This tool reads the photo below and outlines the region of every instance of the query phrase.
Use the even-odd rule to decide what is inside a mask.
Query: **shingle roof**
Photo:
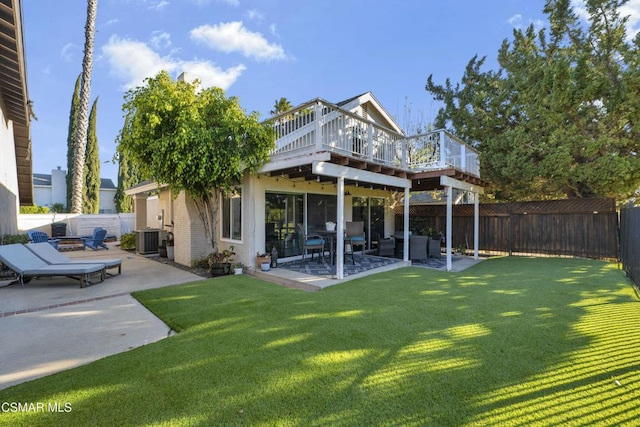
[[[103,189],[115,189],[117,188],[114,184],[111,179],[103,178],[101,178],[101,183],[100,188]]]

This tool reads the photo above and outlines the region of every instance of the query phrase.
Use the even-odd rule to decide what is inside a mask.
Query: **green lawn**
[[[491,259],[459,274],[415,268],[408,268],[376,275],[312,293],[284,288],[242,275],[138,293],[136,297],[180,333],[165,340],[62,373],[0,391],[0,402],[70,402],[70,413],[0,413],[0,422],[12,425],[203,425],[424,425],[447,426],[470,425],[635,425],[640,417],[640,304],[632,286],[614,264],[574,259],[533,259],[512,257]]]

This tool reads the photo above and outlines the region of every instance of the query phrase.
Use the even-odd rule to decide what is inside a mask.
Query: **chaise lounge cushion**
[[[24,278],[43,276],[62,276],[77,277],[81,282],[81,288],[90,283],[89,275],[95,273],[100,273],[101,281],[104,279],[105,264],[54,264],[50,265],[33,253],[22,244],[0,245],[0,261],[9,268],[19,275],[21,284],[24,284]]]
[[[106,269],[118,268],[118,274],[121,274],[121,269],[122,259],[72,259],[59,252],[50,245],[43,243],[33,243],[26,245],[27,248],[48,264],[71,264],[75,265],[88,264],[104,264]]]

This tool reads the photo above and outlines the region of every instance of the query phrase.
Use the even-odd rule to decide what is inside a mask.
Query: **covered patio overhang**
[[[404,193],[404,200],[409,200],[410,191],[421,191],[444,190],[449,196],[454,189],[475,193],[474,224],[474,259],[478,258],[478,240],[479,200],[478,195],[483,193],[485,181],[473,175],[453,168],[424,171],[408,171],[399,167],[391,167],[363,159],[340,155],[333,152],[325,151],[296,155],[288,152],[286,157],[273,156],[269,163],[263,166],[258,172],[274,177],[281,177],[296,182],[313,181],[336,185],[337,204],[336,245],[340,248],[344,247],[344,198],[346,186],[357,186],[400,193]],[[447,197],[446,259],[448,272],[452,269],[452,197]],[[403,244],[403,260],[409,262],[409,203],[404,203]],[[336,278],[340,280],[344,278],[344,253],[340,249],[336,254]]]

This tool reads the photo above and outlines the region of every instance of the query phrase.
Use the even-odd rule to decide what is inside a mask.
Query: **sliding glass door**
[[[363,221],[364,225],[368,249],[372,249],[375,245],[372,246],[373,237],[377,234],[384,236],[384,198],[372,198],[354,197],[352,204],[352,215],[353,221]]]
[[[265,249],[270,252],[273,247],[276,248],[280,257],[288,257],[302,254],[301,246],[296,225],[304,223],[304,194],[280,193],[265,193]]]

